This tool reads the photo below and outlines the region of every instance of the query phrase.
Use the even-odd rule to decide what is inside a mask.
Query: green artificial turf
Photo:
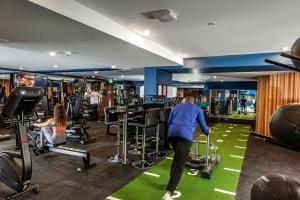
[[[238,119],[250,120],[254,120],[255,113],[251,112],[246,113],[248,114],[240,113],[241,114],[237,113],[234,113],[230,115],[229,114],[229,118]]]
[[[218,153],[221,157],[220,164],[214,167],[212,177],[210,180],[204,179],[200,177],[200,173],[195,176],[189,175],[190,170],[187,166],[176,191],[180,192],[180,197],[172,199],[191,200],[234,200],[240,174],[239,172],[226,170],[223,168],[226,168],[240,171],[242,166],[244,153],[245,153],[250,127],[249,125],[219,123],[213,126],[211,136],[211,142],[218,146]],[[169,178],[169,173],[172,160],[171,159],[172,155],[171,155],[161,161],[155,166],[146,172],[160,176],[158,177],[153,176],[144,173],[130,182],[107,198],[107,199],[118,200],[160,200],[164,194]],[[230,192],[230,194],[214,191],[218,189]],[[201,154],[204,154],[204,144],[200,150]],[[205,141],[205,136],[200,136],[200,140]],[[240,156],[238,158],[232,156]],[[238,147],[245,147],[243,148],[236,148]]]

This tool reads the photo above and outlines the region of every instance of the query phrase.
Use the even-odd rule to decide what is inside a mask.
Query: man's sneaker
[[[171,196],[169,192],[166,192],[162,199],[163,200],[172,200]]]

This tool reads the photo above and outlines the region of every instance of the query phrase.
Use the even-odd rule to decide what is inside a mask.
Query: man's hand
[[[209,128],[208,135],[211,134],[211,128]]]

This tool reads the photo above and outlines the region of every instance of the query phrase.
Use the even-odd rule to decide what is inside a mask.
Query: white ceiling
[[[289,46],[299,37],[299,32],[300,26],[299,22],[300,4],[300,0],[203,0],[76,0],[76,1],[97,11],[136,32],[140,33],[147,29],[151,32],[149,39],[150,39],[181,55],[188,54],[189,57],[242,54],[268,52],[278,52],[282,47]],[[178,13],[179,17],[177,21],[166,23],[162,23],[157,20],[150,20],[143,17],[142,13],[147,11],[158,10],[161,9],[173,9]],[[217,22],[216,26],[208,26],[208,22]]]
[[[0,43],[0,67],[15,68],[21,67],[28,70],[54,70],[53,65],[58,65],[58,69],[73,69],[109,67],[114,64],[119,68],[128,70],[120,71],[100,72],[96,74],[90,71],[84,74],[131,80],[143,80],[143,67],[154,66],[172,66],[177,65],[178,56],[196,57],[207,56],[270,52],[277,52],[283,47],[291,45],[299,35],[300,26],[299,22],[300,0],[226,0],[226,4],[223,0],[105,0],[29,0],[47,7],[50,6],[54,12],[25,0],[0,0],[0,40],[5,39],[11,41],[7,43]],[[112,21],[107,26],[113,24],[132,32],[139,33],[141,42],[152,44],[150,49],[125,40],[120,36],[110,35],[108,31],[103,31],[87,22],[91,21],[97,23],[100,19],[87,16],[57,5],[68,5],[67,3],[75,4],[89,13],[95,12],[100,16],[107,17]],[[254,72],[240,73],[205,74],[196,73],[192,74],[173,74],[173,80],[180,80],[184,82],[214,80],[212,76],[217,75],[219,80],[252,80],[256,77],[264,74]],[[178,14],[178,20],[167,23],[146,19],[141,13],[159,9],[174,9]],[[61,55],[49,58],[48,51],[65,51],[67,50],[74,51],[80,53],[69,56]],[[142,34],[145,29],[150,30],[150,35],[146,36]],[[207,22],[216,22],[216,26],[208,26]],[[76,17],[76,20],[70,19],[69,16]],[[163,51],[156,51],[155,47]],[[60,15],[63,11],[66,16]]]
[[[58,65],[58,69],[67,69],[90,68],[109,67],[114,64],[118,68],[128,68],[154,66],[177,65],[177,64],[169,60],[109,35],[44,8],[25,0],[0,0],[0,39],[2,38],[11,41],[8,43],[0,43],[0,67],[17,68],[21,67],[28,70],[54,70],[53,65]],[[58,55],[55,57],[50,57],[47,52],[54,51],[65,51],[68,50],[80,53],[69,56],[63,55]]]

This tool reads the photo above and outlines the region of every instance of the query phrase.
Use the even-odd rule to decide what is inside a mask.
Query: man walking
[[[165,195],[164,194],[163,200],[172,200],[171,196],[175,190],[179,182],[183,172],[186,160],[187,160],[192,144],[194,132],[199,123],[204,134],[207,135],[210,133],[210,129],[207,127],[204,116],[203,111],[199,107],[194,104],[196,100],[191,96],[187,96],[185,103],[179,104],[173,108],[170,114],[168,125],[168,137],[171,143],[173,149],[175,153],[171,168],[170,174],[170,178]]]

